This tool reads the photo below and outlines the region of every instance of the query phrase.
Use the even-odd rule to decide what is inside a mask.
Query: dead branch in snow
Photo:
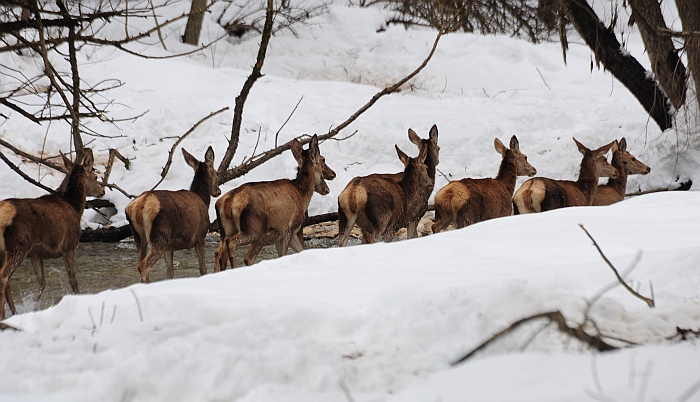
[[[581,223],[579,226],[585,233],[593,243],[593,244],[605,262],[611,269],[615,275],[619,283],[629,292],[634,296],[638,298],[643,301],[651,308],[655,307],[655,303],[653,298],[648,298],[640,294],[633,289],[626,283],[617,270],[605,255],[595,240]]]
[[[511,333],[522,325],[532,321],[543,319],[549,320],[550,323],[554,323],[559,331],[573,338],[577,339],[595,350],[603,352],[618,349],[618,347],[608,344],[599,336],[590,335],[582,329],[582,325],[574,327],[568,325],[566,319],[560,311],[553,311],[533,315],[516,321],[508,327],[494,335],[456,361],[451,364],[454,366],[460,364],[472,357],[477,353],[506,335]]]

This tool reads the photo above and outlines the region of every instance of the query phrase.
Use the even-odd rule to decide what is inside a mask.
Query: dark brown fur
[[[433,125],[430,130],[428,139],[422,139],[411,129],[408,130],[408,139],[417,146],[419,150],[427,146],[427,154],[425,162],[429,179],[418,191],[409,210],[406,212],[404,222],[401,227],[407,227],[407,238],[413,238],[418,237],[417,227],[420,220],[425,214],[428,208],[428,201],[433,191],[435,182],[436,168],[439,162],[438,130],[436,125]],[[364,186],[375,186],[376,179],[387,179],[398,183],[402,180],[403,172],[391,174],[374,174],[355,178],[351,181],[354,191],[365,191]],[[346,216],[339,207],[339,230],[341,234],[344,231],[348,224]]]
[[[612,148],[612,165],[616,168],[619,173],[617,177],[609,179],[608,183],[604,185],[599,185],[597,192],[592,205],[599,206],[609,205],[623,200],[625,195],[628,175],[640,174],[645,175],[649,173],[651,169],[636,158],[626,150],[626,139],[622,138],[619,143],[616,140]]]
[[[220,243],[215,253],[215,271],[225,270],[229,261],[235,269],[235,248],[240,245],[251,244],[244,260],[246,265],[253,264],[257,255],[264,245],[275,244],[279,256],[285,255],[290,246],[297,252],[303,251],[303,244],[299,235],[306,216],[309,204],[314,192],[325,195],[330,192],[324,178],[334,179],[335,173],[325,164],[325,160],[320,154],[317,135],[314,135],[308,149],[304,150],[300,142],[296,140],[292,143],[291,150],[299,166],[297,176],[294,180],[283,179],[264,182],[246,183],[228,192],[216,202],[216,211],[220,226]]]
[[[473,179],[469,178],[451,182],[437,192],[435,199],[435,222],[432,226],[433,233],[437,233],[445,229],[453,222],[457,229],[485,220],[512,215],[512,204],[511,200],[515,187],[517,176],[533,176],[537,170],[527,162],[527,156],[520,152],[519,143],[516,137],[512,136],[509,149],[504,146],[498,138],[494,140],[495,149],[502,155],[502,161],[496,178]]]
[[[594,200],[598,185],[599,169],[597,165],[601,162],[599,158],[607,153],[613,145],[612,142],[604,146],[592,151],[581,144],[574,138],[580,153],[583,155],[578,181],[555,180],[547,178],[533,178],[524,183],[513,196],[513,204],[518,213],[541,212],[560,208],[576,206],[590,206]],[[613,177],[617,176],[618,172],[614,171]]]
[[[80,220],[84,210],[89,181],[96,182],[96,177],[92,169],[94,159],[92,151],[88,149],[80,162],[73,163],[62,154],[63,161],[69,173],[55,194],[45,195],[36,199],[8,199],[0,202],[0,255],[2,262],[0,270],[0,300],[6,301],[12,313],[16,313],[9,282],[10,278],[16,269],[26,257],[30,259],[40,287],[35,299],[39,299],[45,287],[43,259],[63,257],[64,263],[73,292],[78,293],[79,289],[74,269],[74,253],[81,234]],[[0,320],[5,318],[4,301],[0,313]],[[105,192],[101,190],[96,195],[102,196]]]
[[[194,170],[195,174],[189,190],[170,191],[160,190],[145,192],[128,204],[126,208],[126,213],[137,250],[139,263],[138,268],[142,282],[148,283],[150,268],[164,254],[167,270],[166,275],[169,280],[174,277],[173,256],[174,250],[188,249],[194,247],[198,258],[200,274],[205,275],[207,271],[204,261],[205,238],[210,224],[208,210],[211,197],[221,195],[217,182],[217,173],[214,167],[214,151],[210,146],[206,153],[204,162],[199,161],[182,148],[184,158]]]
[[[430,181],[425,161],[428,151],[428,145],[421,145],[418,157],[410,158],[396,146],[396,151],[405,168],[400,181],[396,182],[394,177],[377,175],[353,179],[338,197],[339,213],[339,246],[346,246],[351,231],[356,223],[362,231],[363,243],[368,244],[381,237],[383,241],[388,242],[394,238],[398,229],[408,226],[407,219],[416,215],[421,210],[423,202],[427,202],[427,198],[421,191]]]

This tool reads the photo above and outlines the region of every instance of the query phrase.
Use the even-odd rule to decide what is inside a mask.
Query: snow
[[[287,401],[465,401],[700,400],[700,352],[697,342],[669,342],[677,327],[700,330],[700,230],[700,193],[693,192],[649,194],[608,207],[579,208],[498,219],[420,239],[368,246],[312,250],[218,274],[132,286],[91,295],[66,296],[55,307],[9,318],[6,322],[23,330],[0,332],[0,401],[188,400]],[[401,170],[393,144],[414,155],[416,151],[406,136],[409,127],[425,138],[433,123],[439,126],[440,159],[437,189],[452,179],[495,176],[501,159],[492,146],[495,136],[506,142],[514,134],[540,176],[575,179],[580,161],[572,136],[592,148],[626,136],[630,152],[652,168],[650,175],[630,177],[628,191],[674,186],[686,181],[700,182],[700,154],[696,135],[682,128],[693,125],[680,120],[679,129],[661,133],[626,89],[602,71],[590,70],[591,50],[572,38],[566,66],[557,43],[535,45],[503,36],[452,34],[443,37],[429,66],[397,94],[383,98],[340,135],[358,132],[348,140],[321,143],[321,152],[337,174],[328,196],[313,195],[310,215],[335,211],[338,195],[353,176]],[[346,119],[381,89],[419,66],[435,39],[434,31],[384,25],[386,11],[335,5],[293,32],[281,31],[272,38],[263,70],[246,103],[241,143],[233,164],[275,145],[275,135],[301,97],[300,106],[278,135],[281,143],[302,134],[324,133]],[[247,36],[184,58],[145,61],[112,49],[86,49],[82,78],[91,83],[116,77],[126,84],[105,95],[117,101],[110,110],[115,118],[144,117],[111,125],[92,122],[90,127],[108,137],[88,137],[101,168],[111,147],[133,160],[131,171],[116,164],[109,181],[136,195],[157,183],[171,145],[208,113],[233,104],[256,56],[259,37]],[[539,322],[524,327],[457,367],[450,364],[518,318],[559,309],[573,326],[580,324],[591,299],[590,316],[604,334],[644,344],[598,355]],[[69,126],[54,122],[49,131],[2,109],[10,117],[0,128],[0,137],[28,152],[54,154],[69,147]],[[200,159],[210,144],[221,159],[231,128],[231,110],[209,120],[182,142],[182,146]],[[578,224],[583,223],[621,273],[642,256],[627,277],[644,296],[653,293],[658,307],[651,309],[621,288]],[[288,152],[221,188],[225,192],[245,182],[293,176],[296,165]],[[43,194],[2,165],[0,198],[37,196]],[[177,153],[161,189],[187,188],[193,173]],[[62,177],[25,163],[21,168],[54,188]],[[33,57],[15,56],[0,63],[30,70],[40,65]],[[629,34],[629,52],[646,63],[636,33]],[[190,50],[178,42],[178,30],[166,37],[170,53]],[[115,190],[105,196],[122,211],[129,199]],[[221,32],[207,20],[203,34],[215,37]],[[111,218],[114,226],[126,223],[123,211]],[[169,54],[162,47],[140,47],[154,54]],[[84,225],[95,226],[93,214],[87,212]],[[5,151],[16,164],[22,160]]]

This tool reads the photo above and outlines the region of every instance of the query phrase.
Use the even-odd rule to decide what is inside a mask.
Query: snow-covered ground
[[[313,250],[221,274],[135,286],[94,295],[68,296],[54,308],[7,319],[23,332],[0,332],[0,400],[21,400],[457,401],[468,400],[700,400],[700,351],[696,342],[676,344],[664,340],[679,328],[700,329],[700,193],[651,194],[605,208],[581,208],[500,219],[412,241],[339,249]],[[309,214],[335,211],[337,196],[352,177],[374,172],[394,172],[402,169],[392,145],[416,154],[405,133],[412,128],[425,138],[431,125],[438,124],[441,150],[437,189],[454,178],[495,176],[501,159],[492,146],[495,136],[506,142],[514,134],[540,176],[575,179],[580,159],[571,136],[592,148],[626,136],[629,150],[653,169],[648,176],[630,178],[628,191],[677,186],[677,182],[700,182],[700,153],[696,137],[684,130],[661,133],[626,89],[604,72],[590,69],[591,50],[572,37],[566,66],[557,43],[536,45],[502,36],[451,34],[443,37],[429,66],[399,93],[383,98],[344,132],[352,139],[321,143],[321,152],[338,175],[326,197],[314,195]],[[331,5],[326,12],[291,32],[282,30],[271,39],[262,79],[256,83],[246,104],[241,142],[234,164],[274,145],[275,135],[302,96],[301,104],[279,135],[280,143],[302,134],[323,133],[345,120],[382,88],[402,78],[421,63],[436,38],[432,30],[385,25],[385,11]],[[135,121],[90,126],[108,137],[88,137],[102,170],[111,147],[132,159],[131,171],[117,164],[109,180],[135,195],[156,184],[175,138],[211,112],[233,104],[256,56],[259,36],[248,36],[184,58],[146,61],[109,48],[85,50],[81,78],[93,82],[116,77],[127,84],[105,95],[117,101],[110,110],[116,119],[145,114]],[[542,324],[526,327],[461,366],[450,368],[450,363],[511,322],[528,315],[559,308],[573,323],[580,323],[587,303],[615,280],[577,223],[584,224],[619,270],[624,270],[642,250],[641,261],[628,277],[648,296],[651,282],[658,307],[652,310],[618,287],[603,294],[589,312],[604,334],[648,345],[595,355],[549,328],[537,334]],[[27,152],[54,154],[69,147],[69,128],[55,122],[49,131],[3,109],[10,118],[0,126],[0,136]],[[181,144],[200,159],[209,145],[215,146],[217,165],[227,145],[232,113],[227,112],[207,121]],[[288,152],[248,174],[221,187],[224,192],[244,182],[294,176],[296,165]],[[33,197],[43,194],[2,165],[0,197]],[[188,187],[193,173],[178,153],[161,190]],[[47,185],[56,186],[62,177],[25,163],[21,168]],[[105,196],[119,207],[112,224],[125,224],[123,209],[130,199],[115,190]],[[15,56],[2,62],[31,70],[40,65],[33,57]],[[627,36],[630,51],[643,63],[647,62],[637,34]],[[170,52],[187,51],[175,32],[166,39]],[[218,36],[217,25],[205,20],[204,35]],[[152,54],[167,54],[161,47],[142,47]],[[188,10],[187,2],[174,5],[177,13]],[[85,224],[93,227],[94,214],[87,212]],[[18,165],[22,160],[4,151]]]

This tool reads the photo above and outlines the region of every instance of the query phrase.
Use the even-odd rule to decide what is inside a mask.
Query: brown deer
[[[430,130],[428,139],[423,139],[418,136],[414,130],[408,128],[408,139],[419,148],[419,152],[422,147],[427,147],[427,155],[425,161],[427,169],[429,181],[417,191],[421,194],[417,195],[415,207],[411,211],[407,211],[407,215],[403,227],[407,227],[407,238],[414,238],[418,237],[417,227],[420,220],[425,214],[428,209],[428,200],[433,191],[435,182],[436,168],[439,162],[438,130],[436,125],[433,125]],[[403,176],[403,172],[392,174],[374,174],[367,176],[354,178],[359,186],[363,186],[362,182],[376,177],[387,178],[399,183]]]
[[[354,178],[341,193],[338,198],[339,231],[340,235],[338,246],[342,247],[346,245],[353,227],[356,223],[362,231],[363,243],[369,244],[381,237],[384,242],[391,242],[399,229],[408,225],[407,219],[416,215],[422,208],[428,197],[422,189],[431,184],[431,182],[425,162],[428,152],[428,144],[421,144],[419,155],[415,158],[410,158],[395,145],[397,153],[405,168],[399,182],[389,175],[376,175]]]
[[[592,151],[573,138],[579,151],[583,156],[581,163],[579,176],[577,181],[554,180],[547,178],[534,178],[527,181],[517,190],[513,198],[513,207],[516,214],[539,212],[555,209],[574,206],[591,206],[598,188],[598,180],[601,170],[598,165],[609,165],[603,157],[611,149],[613,142]],[[610,176],[617,177],[618,173],[616,168]]]
[[[245,265],[252,265],[263,246],[275,244],[278,256],[285,256],[290,245],[295,252],[303,251],[303,245],[300,233],[307,214],[308,207],[314,192],[325,195],[330,192],[324,178],[335,179],[335,173],[325,164],[325,160],[319,151],[318,138],[315,134],[310,141],[308,149],[303,149],[302,143],[295,139],[291,142],[291,151],[298,164],[298,171],[295,180],[283,179],[269,181],[246,183],[228,192],[216,202],[216,211],[220,229],[220,243],[215,252],[215,272],[225,270],[230,260],[232,268],[236,267],[235,252],[236,246],[250,244],[244,260]]]
[[[626,139],[623,137],[619,142],[615,139],[612,149],[612,166],[617,169],[618,173],[617,178],[610,178],[607,184],[603,185],[599,185],[592,205],[597,206],[603,206],[612,204],[623,200],[625,195],[628,175],[633,175],[640,174],[645,175],[650,173],[651,169],[632,155],[626,149]]]
[[[166,265],[166,277],[171,280],[174,276],[173,259],[174,250],[188,249],[194,247],[198,260],[200,274],[204,276],[207,272],[204,260],[205,246],[205,238],[210,224],[208,211],[211,197],[219,196],[221,192],[218,186],[218,175],[214,165],[214,152],[211,146],[206,150],[204,163],[198,160],[183,148],[182,153],[187,164],[194,169],[194,177],[189,190],[170,191],[164,190],[146,191],[129,203],[125,211],[138,253],[138,269],[143,283],[149,283],[149,272],[154,263],[164,254]]]
[[[73,293],[80,293],[74,269],[74,255],[81,233],[80,221],[84,210],[87,195],[100,197],[104,195],[104,190],[97,181],[97,177],[92,168],[94,161],[92,150],[86,149],[84,155],[74,163],[61,153],[62,160],[69,172],[54,194],[50,194],[34,199],[7,199],[0,202],[0,259],[2,263],[0,270],[0,298],[4,306],[0,309],[0,320],[5,318],[4,302],[7,301],[12,314],[16,313],[9,281],[11,276],[24,259],[29,257],[39,285],[35,300],[39,300],[45,287],[45,281],[43,263],[44,259],[62,257]]]
[[[471,179],[467,178],[457,181],[452,181],[438,191],[435,197],[435,222],[432,226],[433,233],[437,233],[445,229],[453,222],[457,229],[485,220],[512,215],[512,196],[515,189],[517,176],[532,176],[536,175],[536,169],[527,162],[527,156],[520,151],[518,139],[513,135],[507,148],[497,137],[494,141],[495,150],[502,155],[502,161],[496,178]]]

